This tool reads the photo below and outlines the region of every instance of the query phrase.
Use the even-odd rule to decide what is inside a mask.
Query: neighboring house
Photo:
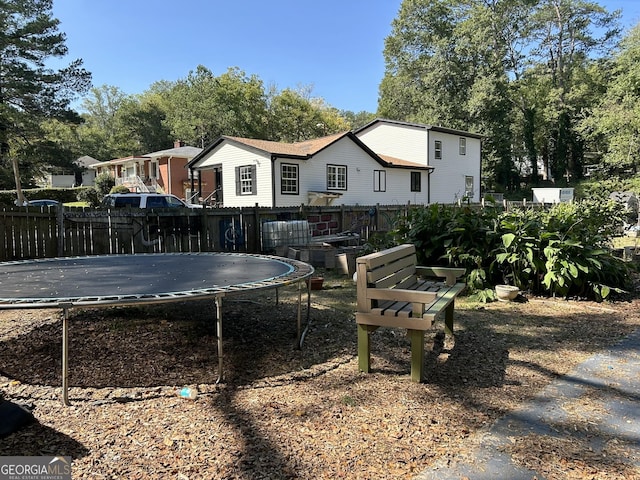
[[[96,172],[89,167],[99,161],[89,156],[84,156],[77,159],[73,162],[78,168],[75,173],[71,173],[71,169],[66,169],[69,173],[57,171],[58,173],[44,173],[41,178],[37,179],[37,183],[40,187],[47,188],[70,188],[78,186],[93,186]]]
[[[194,171],[213,172],[220,181],[221,190],[219,200],[224,207],[260,206],[267,207],[279,207],[301,205],[336,205],[414,203],[426,203],[428,198],[427,179],[431,167],[423,163],[415,163],[390,156],[378,156],[351,132],[345,132],[293,144],[235,137],[222,136],[192,159],[188,166]]]
[[[381,156],[388,155],[418,164],[429,166],[433,169],[427,180],[429,196],[425,203],[452,203],[460,199],[468,199],[473,202],[480,202],[481,160],[481,135],[442,127],[381,119],[377,119],[355,131],[356,136],[371,149]]]
[[[459,199],[468,199],[475,202],[480,202],[480,173],[481,135],[439,127],[378,119],[354,132],[345,132],[303,142],[285,143],[226,136],[222,136],[193,158],[188,165],[189,169],[202,172],[213,171],[221,189],[218,200],[226,207],[258,206],[277,207],[300,205],[347,205],[452,203]]]
[[[131,192],[159,192],[168,193],[187,200],[190,203],[198,203],[197,199],[201,198],[203,202],[208,203],[215,192],[216,187],[215,178],[212,172],[203,172],[202,177],[191,177],[191,171],[186,168],[187,163],[201,152],[201,148],[186,146],[181,142],[176,141],[173,148],[159,151],[139,156],[133,156],[96,163],[92,166],[98,174],[109,173],[116,179],[116,185],[126,186]]]
[[[95,164],[100,162],[91,156],[86,155],[77,159],[74,163],[79,167],[81,171],[76,175],[76,185],[87,186],[93,186],[95,181],[96,171],[91,167]]]

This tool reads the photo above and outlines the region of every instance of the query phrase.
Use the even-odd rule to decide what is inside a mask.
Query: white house
[[[202,172],[213,171],[221,189],[218,199],[225,207],[255,206],[278,207],[302,205],[347,205],[451,203],[462,198],[480,201],[480,135],[438,127],[383,120],[376,120],[354,132],[345,132],[303,142],[285,143],[235,137],[222,136],[193,158],[187,165],[189,169]]]
[[[379,155],[389,155],[411,162],[431,167],[433,172],[428,177],[427,190],[429,194],[426,203],[451,203],[464,198],[476,202],[480,202],[481,156],[481,135],[463,131],[436,126],[403,122],[384,119],[377,119],[355,131],[356,136]]]

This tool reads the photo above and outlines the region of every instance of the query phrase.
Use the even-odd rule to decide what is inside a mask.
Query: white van
[[[188,204],[172,194],[146,193],[113,193],[105,196],[101,203],[101,207],[106,208],[197,208],[202,208],[202,205]]]

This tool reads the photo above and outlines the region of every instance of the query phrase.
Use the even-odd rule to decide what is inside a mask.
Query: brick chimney
[[[174,143],[174,148],[179,148],[184,146],[185,145],[183,141],[181,140],[175,140]]]

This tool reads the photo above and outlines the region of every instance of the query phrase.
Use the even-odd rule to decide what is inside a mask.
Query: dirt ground
[[[197,479],[408,479],[438,461],[472,450],[480,433],[496,419],[534,395],[550,381],[640,326],[639,299],[600,304],[588,302],[532,298],[526,302],[479,304],[463,298],[456,305],[456,338],[444,338],[440,323],[427,336],[427,378],[420,384],[410,382],[410,345],[402,330],[380,329],[372,336],[373,374],[359,374],[357,362],[354,283],[327,271],[323,290],[312,293],[311,324],[302,349],[295,349],[296,289],[281,289],[277,306],[274,291],[223,301],[225,381],[216,384],[216,344],[212,302],[198,301],[155,306],[77,310],[70,312],[70,408],[61,403],[61,312],[57,310],[0,311],[0,394],[7,400],[30,406],[38,422],[0,440],[0,455],[67,455],[73,457],[72,478],[113,479],[160,478]],[[574,455],[567,449],[566,467],[555,478],[626,478],[627,472],[614,462],[599,463],[599,459]],[[198,389],[196,400],[181,399],[176,392],[185,385]],[[540,459],[534,449],[545,442],[533,442],[525,458]]]

